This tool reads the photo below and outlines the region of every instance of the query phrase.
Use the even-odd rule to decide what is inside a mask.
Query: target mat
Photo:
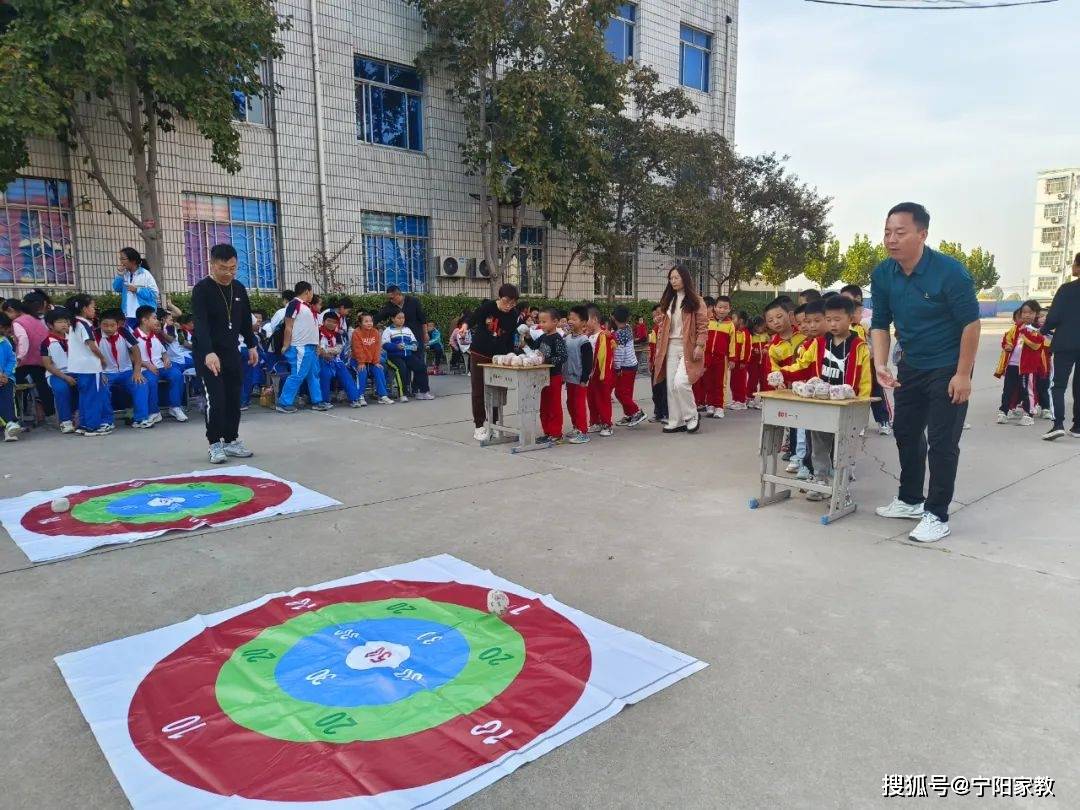
[[[134,808],[307,807],[332,808],[447,808],[650,695],[707,666],[703,662],[592,617],[446,554],[255,600],[234,608],[56,658],[57,664]],[[487,611],[492,589],[504,592],[510,602],[501,616]]]
[[[103,486],[68,486],[0,501],[0,523],[31,561],[37,562],[73,556],[103,545],[133,542],[175,531],[188,531],[209,526],[231,525],[276,515],[340,505],[338,501],[248,465],[172,476],[132,480]]]

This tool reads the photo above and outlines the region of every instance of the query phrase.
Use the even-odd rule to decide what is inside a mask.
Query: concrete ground
[[[869,434],[856,485],[860,511],[830,527],[820,525],[821,506],[798,500],[750,512],[746,500],[756,492],[756,411],[706,423],[698,436],[663,436],[653,424],[611,438],[519,456],[472,443],[465,378],[435,377],[436,401],[286,417],[255,407],[244,416],[243,435],[258,454],[250,463],[339,499],[339,509],[99,550],[75,559],[33,566],[6,537],[0,539],[3,630],[0,636],[0,808],[109,808],[126,806],[125,798],[53,662],[54,656],[235,605],[263,594],[445,552],[708,662],[711,666],[536,761],[464,803],[469,807],[724,807],[859,808],[879,806],[886,773],[1055,778],[1056,805],[1080,807],[1080,543],[1080,440],[1039,441],[1044,428],[994,425],[1000,388],[991,375],[998,337],[987,335],[980,352],[969,430],[964,434],[952,538],[929,548],[907,542],[908,522],[878,519],[872,509],[895,495],[897,467],[893,440]],[[0,449],[0,498],[71,483],[96,484],[206,468],[201,428],[196,420],[94,440],[39,433]],[[509,506],[508,498],[526,493],[536,500]]]

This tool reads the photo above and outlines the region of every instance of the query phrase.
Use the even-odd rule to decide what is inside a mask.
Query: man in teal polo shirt
[[[930,217],[924,206],[906,201],[888,211],[884,242],[890,257],[873,270],[871,335],[877,379],[883,387],[894,389],[894,432],[901,469],[899,494],[889,505],[876,509],[879,516],[921,520],[909,536],[919,542],[934,542],[949,535],[948,515],[959,459],[959,446],[971,391],[971,379],[980,333],[979,311],[973,280],[959,261],[926,247]],[[895,378],[887,368],[893,323],[903,352]],[[923,494],[928,459],[930,476],[928,493]]]

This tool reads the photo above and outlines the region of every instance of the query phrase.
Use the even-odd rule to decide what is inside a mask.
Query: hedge
[[[446,335],[463,312],[473,311],[482,299],[477,297],[418,294],[428,319],[434,322]],[[771,292],[739,292],[732,296],[734,310],[745,310],[751,315],[761,314],[766,303],[774,297]],[[613,304],[601,300],[595,302],[606,315],[619,304],[627,306],[634,322],[639,315],[651,323],[651,311],[656,302],[642,300],[618,301]],[[252,292],[249,295],[253,310],[271,314],[283,305],[279,294]],[[349,295],[357,311],[375,311],[386,303],[386,296],[382,293]],[[565,311],[572,306],[591,301],[529,297],[524,299],[529,305],[541,308],[552,307]],[[117,293],[94,294],[99,311],[119,308],[121,302]],[[182,311],[190,311],[190,292],[169,294],[169,300]],[[57,304],[73,293],[69,290],[51,292]]]

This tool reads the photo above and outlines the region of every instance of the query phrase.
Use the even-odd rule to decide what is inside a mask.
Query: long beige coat
[[[704,373],[704,349],[707,340],[708,320],[708,312],[703,300],[699,299],[699,306],[695,313],[682,312],[682,338],[684,349],[684,362],[691,385],[697,382]],[[659,316],[653,380],[656,384],[665,379],[667,353],[671,320],[667,312]],[[694,347],[701,347],[701,359],[694,360]]]

